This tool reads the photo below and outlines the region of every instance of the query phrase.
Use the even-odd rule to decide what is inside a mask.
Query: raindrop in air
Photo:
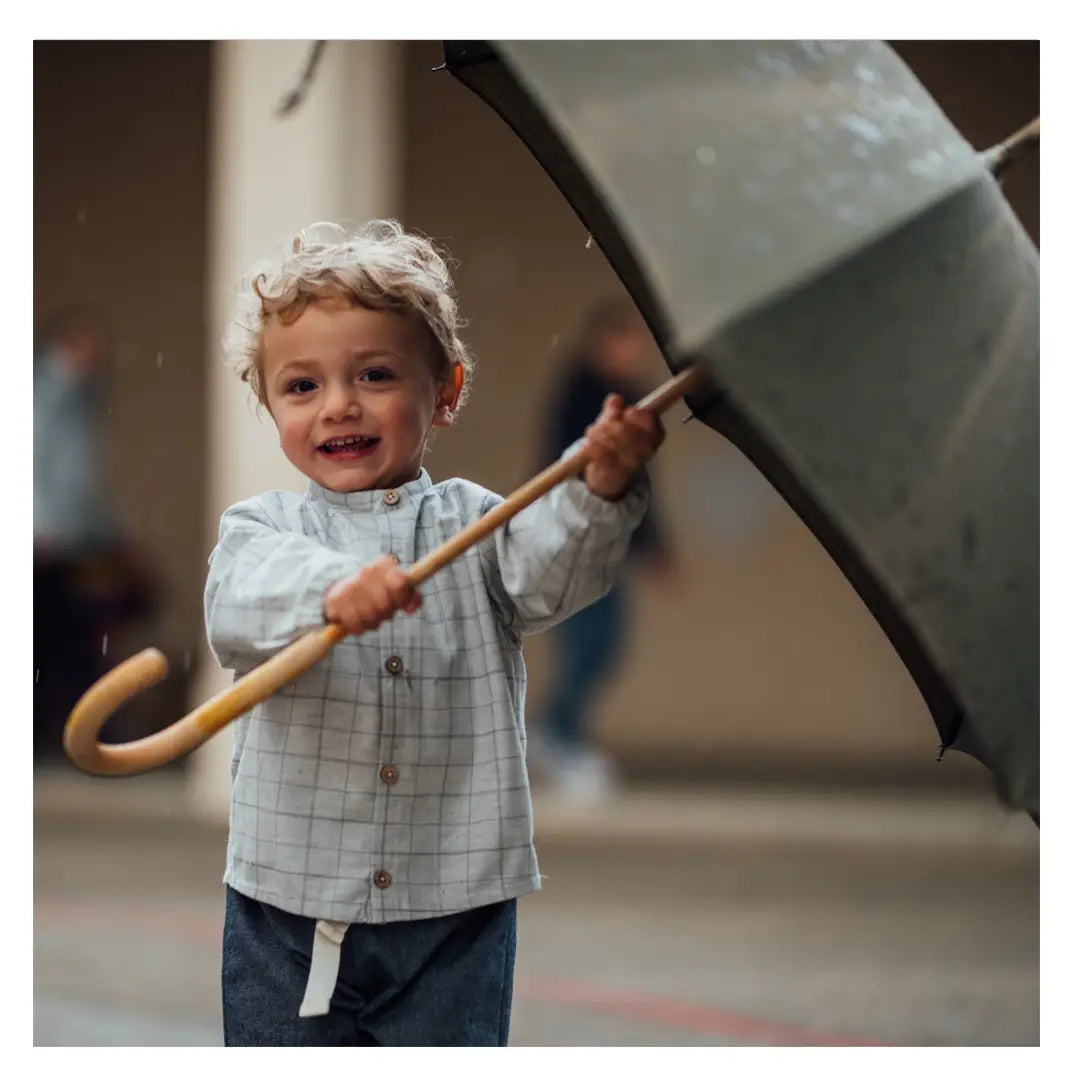
[[[163,352],[159,351],[156,357],[156,365],[160,368],[163,364],[164,357]]]
[[[40,669],[36,669],[35,672],[35,683],[37,683],[39,678],[40,673]]]
[[[79,224],[85,224],[87,216],[85,209],[80,208],[76,214],[76,219]]]
[[[715,163],[717,159],[717,155],[715,149],[710,146],[699,146],[694,154],[701,165],[711,165]]]
[[[102,641],[102,656],[106,655],[107,650],[108,638],[108,634],[104,634]]]
[[[190,670],[191,662],[191,651],[185,651],[184,656],[183,664],[185,672]]]

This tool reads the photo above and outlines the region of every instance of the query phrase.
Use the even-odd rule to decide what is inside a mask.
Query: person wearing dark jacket
[[[623,655],[630,627],[628,576],[626,571],[605,596],[552,629],[554,648],[552,675],[545,704],[529,731],[530,757],[542,775],[563,796],[589,802],[612,791],[617,777],[609,758],[595,747],[590,719],[597,695],[605,682],[614,674]],[[628,406],[641,398],[648,388],[641,379],[646,360],[655,347],[645,322],[630,302],[614,300],[597,305],[587,313],[577,339],[565,360],[546,411],[542,439],[542,467],[558,459],[568,446],[580,439],[611,393],[619,394]],[[670,564],[668,546],[659,523],[654,494],[644,519],[632,536],[627,564],[664,571]]]
[[[104,390],[110,363],[110,339],[100,318],[92,311],[74,308],[59,311],[42,323],[36,336],[33,360],[33,437],[34,757],[37,762],[62,758],[62,731],[70,709],[106,668],[105,654],[110,628],[116,631],[153,609],[155,582],[145,558],[126,537],[109,498],[104,455]]]

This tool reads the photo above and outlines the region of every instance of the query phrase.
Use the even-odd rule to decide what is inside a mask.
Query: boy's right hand
[[[413,613],[421,606],[421,598],[393,555],[381,557],[352,577],[331,585],[324,597],[324,614],[327,621],[341,626],[351,635],[374,629],[400,609]]]

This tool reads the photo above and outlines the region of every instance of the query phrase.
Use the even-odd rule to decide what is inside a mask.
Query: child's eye
[[[293,379],[289,384],[287,388],[289,393],[302,394],[308,393],[316,388],[316,384],[312,379],[306,378]]]
[[[393,378],[393,374],[385,369],[371,369],[361,373],[361,380],[369,382],[382,382],[387,381]]]

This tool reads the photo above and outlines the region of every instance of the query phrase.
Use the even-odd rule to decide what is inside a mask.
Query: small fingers
[[[663,441],[666,434],[658,414],[648,409],[629,408],[625,412],[623,418],[628,427],[635,431],[640,432],[647,437],[651,446],[658,447]]]
[[[375,629],[399,610],[414,611],[420,607],[421,600],[408,576],[398,568],[398,558],[392,555],[384,555],[350,579],[337,583],[328,590],[324,602],[324,613],[328,620],[339,624],[352,634]]]
[[[633,411],[628,410],[618,422],[594,424],[589,430],[588,438],[592,447],[612,455],[626,467],[633,471],[652,457],[663,440],[663,431],[653,414],[641,413],[631,422]]]
[[[593,461],[604,467],[619,468],[631,472],[639,466],[641,458],[634,445],[634,441],[616,428],[601,426],[589,437],[594,449]]]
[[[397,610],[404,610],[408,613],[412,613],[420,607],[421,599],[410,579],[403,571],[395,568],[388,573],[385,580],[388,596],[391,606],[390,614]]]
[[[601,416],[617,417],[623,413],[626,407],[624,400],[618,393],[610,393],[605,397],[602,408]]]

